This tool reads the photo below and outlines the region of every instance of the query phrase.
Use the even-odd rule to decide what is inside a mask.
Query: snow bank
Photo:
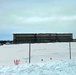
[[[75,61],[71,60],[67,61],[54,61],[43,63],[44,62],[38,63],[34,63],[21,65],[13,66],[0,66],[0,75],[76,75],[76,59]]]

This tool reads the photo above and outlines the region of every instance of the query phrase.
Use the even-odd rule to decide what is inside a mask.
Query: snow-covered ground
[[[76,43],[74,42],[71,43],[72,58],[70,61],[69,56],[69,43],[49,43],[35,44],[31,44],[31,61],[30,65],[28,62],[29,54],[29,44],[18,44],[6,45],[0,46],[0,75],[76,75]],[[18,59],[20,60],[20,64],[18,65],[14,65],[14,60],[15,60]]]
[[[76,61],[72,60],[68,60],[66,61],[55,61],[57,62],[54,61],[43,63],[44,62],[38,63],[24,64],[23,65],[9,66],[0,66],[0,75],[76,75]]]
[[[31,62],[34,63],[42,62],[55,61],[65,60],[69,60],[69,43],[63,42],[65,43],[47,43],[35,44],[31,44]],[[0,65],[14,65],[14,60],[19,59],[20,59],[20,64],[23,64],[28,63],[29,55],[29,44],[13,44],[11,45],[6,45],[0,46]],[[71,45],[72,56],[72,60],[76,60],[76,42],[72,42]]]

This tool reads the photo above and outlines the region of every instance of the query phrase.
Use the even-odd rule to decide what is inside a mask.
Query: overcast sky
[[[76,38],[76,0],[0,0],[0,40],[9,40],[13,39],[13,33],[43,33],[41,32],[48,33],[46,32],[51,33],[72,33],[74,34],[74,38]]]

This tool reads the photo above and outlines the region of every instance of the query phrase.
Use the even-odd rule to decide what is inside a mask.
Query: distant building
[[[73,41],[73,37],[72,33],[64,33],[60,34],[54,33],[40,33],[36,34],[32,33],[24,34],[26,33],[22,34],[21,33],[19,34],[13,34],[13,42],[16,43],[41,43],[54,42],[72,42]]]

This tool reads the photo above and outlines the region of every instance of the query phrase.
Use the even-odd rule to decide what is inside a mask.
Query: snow
[[[76,60],[68,60],[66,61],[54,61],[43,63],[44,62],[36,63],[27,64],[12,66],[0,66],[0,75],[76,75]]]
[[[39,43],[31,44],[31,63],[45,62],[52,61],[65,60],[69,60],[69,43],[67,42],[58,42],[54,43]],[[19,59],[20,59],[20,64],[24,64],[29,62],[29,44],[14,44],[10,45],[6,45],[0,46],[0,65],[14,65],[14,60]],[[72,56],[72,60],[75,60],[76,58],[76,42],[71,42],[71,46]]]
[[[71,46],[72,58],[70,61],[69,56],[69,44],[68,42],[60,43],[56,42],[58,43],[47,43],[35,44],[31,44],[31,62],[29,65],[29,44],[18,44],[6,45],[0,46],[0,75],[76,75],[76,42],[71,42]],[[14,63],[14,59],[15,60],[18,59],[20,60],[20,64],[19,65],[15,65]]]

